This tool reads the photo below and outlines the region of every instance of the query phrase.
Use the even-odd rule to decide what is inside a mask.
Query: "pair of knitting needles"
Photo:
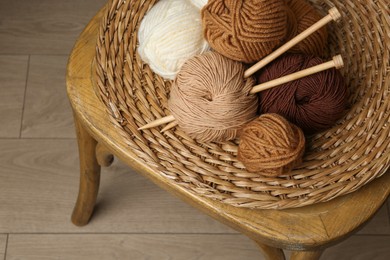
[[[282,46],[254,65],[245,71],[244,78],[250,77],[252,75],[257,71],[261,69],[277,58],[291,48],[325,25],[332,21],[336,21],[341,18],[341,13],[334,7],[328,10],[328,15],[324,17],[320,20]],[[310,68],[263,83],[253,87],[249,94],[254,94],[279,85],[295,80],[329,69],[334,68],[338,69],[344,66],[341,55],[333,56],[333,59],[329,61]],[[156,127],[160,125],[169,123],[166,127],[161,130],[162,133],[178,125],[173,115],[169,115],[149,123],[139,128],[138,130],[142,130]]]

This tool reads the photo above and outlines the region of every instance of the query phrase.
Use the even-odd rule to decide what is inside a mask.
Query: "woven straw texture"
[[[336,197],[352,192],[385,173],[389,165],[390,157],[389,119],[390,69],[390,17],[388,0],[365,1],[361,0],[354,1],[334,0],[313,1],[313,5],[325,16],[329,7],[336,6],[342,14],[341,22],[329,24],[329,49],[328,58],[341,52],[345,61],[345,66],[342,72],[346,78],[350,93],[350,110],[333,128],[307,138],[307,148],[302,164],[289,176],[267,177],[247,172],[243,166],[237,159],[237,142],[211,143],[196,143],[178,128],[170,130],[164,134],[160,134],[161,127],[144,131],[137,131],[138,127],[169,114],[167,103],[171,83],[154,74],[141,60],[137,53],[137,31],[144,15],[156,2],[156,0],[111,0],[106,9],[99,32],[95,64],[97,94],[105,105],[112,121],[128,144],[129,148],[147,165],[163,176],[193,192],[234,206],[256,208],[293,208],[330,200]]]

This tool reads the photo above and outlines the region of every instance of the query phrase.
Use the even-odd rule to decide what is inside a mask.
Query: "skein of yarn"
[[[140,56],[143,61],[148,64],[155,73],[167,79],[174,79],[180,68],[185,61],[191,57],[209,50],[209,46],[202,33],[202,26],[200,13],[198,8],[193,5],[190,1],[176,0],[161,0],[152,7],[145,16],[142,21],[138,33],[139,47],[137,48]]]
[[[238,150],[238,160],[241,161],[249,172],[257,172],[263,175],[275,177],[289,172],[301,162],[305,147],[305,136],[300,128],[290,123],[280,115],[274,114],[264,114],[251,122],[244,127],[241,134]]]
[[[208,52],[194,57],[184,63],[172,86],[168,104],[170,111],[182,129],[191,137],[201,142],[214,141],[224,141],[234,139],[237,135],[239,129],[245,124],[251,121],[256,115],[258,107],[258,96],[248,94],[254,85],[255,81],[253,77],[244,79],[244,67],[242,63],[231,60],[215,52]]]
[[[323,130],[332,126],[344,115],[347,107],[347,103],[348,90],[343,78],[339,71],[335,69],[330,69],[279,86],[259,93],[260,113],[276,113],[282,115],[291,122],[302,128],[305,133],[310,134]],[[310,56],[302,54],[285,54],[263,69],[259,74],[258,78],[260,82],[265,82],[323,63],[322,59],[314,56]]]
[[[312,5],[305,0],[286,0],[287,5],[288,29],[288,33],[287,40],[291,39],[308,28],[322,17],[314,8]],[[315,32],[292,48],[288,51],[293,52],[311,54],[318,56],[321,56],[324,52],[327,42],[328,34],[326,26],[325,26]]]
[[[273,51],[285,39],[287,32],[287,22],[286,5],[284,0],[209,0],[207,5],[202,10],[203,29],[205,37],[214,50],[231,59],[247,63],[251,63],[259,60]]]

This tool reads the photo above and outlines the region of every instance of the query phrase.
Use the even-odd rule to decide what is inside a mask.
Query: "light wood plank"
[[[66,93],[65,80],[65,73],[68,56],[31,56],[25,103],[25,110],[23,120],[22,137],[45,138],[51,137],[60,138],[74,138],[75,136],[72,113]]]
[[[87,259],[212,259],[264,259],[254,243],[244,236],[231,234],[217,235],[208,235],[196,234],[192,235],[182,234],[115,234],[111,235],[103,234],[66,235],[58,234],[31,234],[27,235],[21,234],[11,234],[8,242],[7,259]],[[369,259],[386,260],[390,258],[390,236],[353,236],[349,240],[328,249],[322,255],[321,260],[365,260]],[[287,256],[292,254],[288,251]]]
[[[104,260],[109,259],[170,259],[225,260],[264,259],[255,244],[245,237],[241,235],[187,235],[165,234],[133,235],[100,235],[92,234],[90,235],[10,235],[7,254],[7,260],[26,259],[32,260],[57,259]]]
[[[143,177],[117,161],[109,168],[104,168],[102,172],[102,179],[95,217],[86,227],[79,228],[70,223],[70,218],[77,195],[79,179],[77,145],[76,140],[40,140],[0,140],[0,233],[33,233],[64,232],[81,233],[88,232],[113,233],[117,232],[144,233],[233,233],[236,232],[203,214],[162,190]]]
[[[369,260],[373,259],[378,260],[386,260],[390,259],[390,236],[365,236],[356,235],[345,241],[337,245],[326,250],[322,255],[321,260],[352,260]]]
[[[0,55],[0,138],[6,138],[19,137],[20,133],[23,104],[27,73],[28,61],[28,56],[16,56]],[[2,40],[0,36],[0,43]]]
[[[0,15],[1,19],[0,26],[0,54],[12,54],[16,53],[23,54],[68,54],[70,51],[77,37],[85,25],[89,20],[108,0],[69,0],[65,1],[57,0],[15,0],[11,1],[0,1]]]
[[[7,235],[5,234],[0,234],[0,259],[5,259],[6,248],[7,244]]]

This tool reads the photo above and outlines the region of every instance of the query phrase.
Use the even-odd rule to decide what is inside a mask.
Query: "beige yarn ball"
[[[174,79],[183,63],[188,59],[196,55],[209,50],[209,46],[202,34],[202,27],[201,16],[198,8],[189,1],[177,0],[161,0],[150,9],[143,19],[138,32],[138,37],[139,43],[138,52],[142,60],[149,65],[155,73],[167,79]]]
[[[255,79],[251,77],[244,78],[245,66],[241,63],[227,58],[216,52],[209,52],[194,57],[185,62],[172,85],[168,106],[171,113],[177,122],[180,128],[190,136],[200,142],[224,141],[231,140],[237,137],[242,126],[249,122],[255,118],[258,106],[258,97],[249,93],[255,83]]]

